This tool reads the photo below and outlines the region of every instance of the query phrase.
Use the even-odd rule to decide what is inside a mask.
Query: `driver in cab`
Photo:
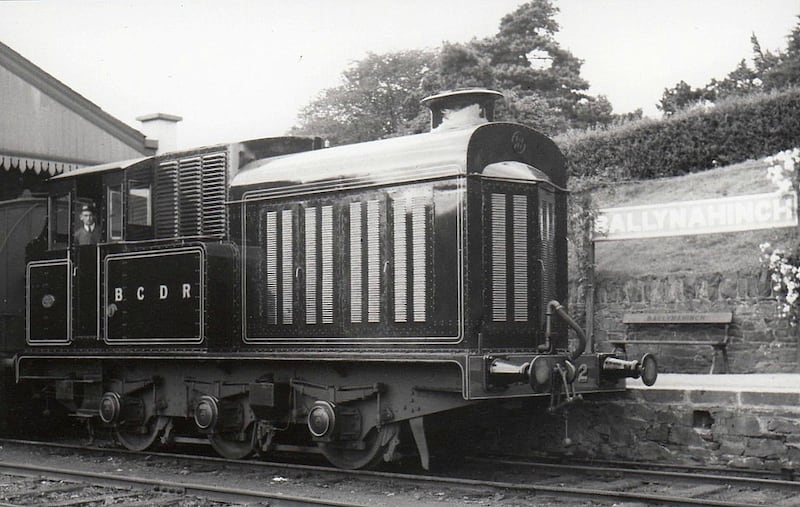
[[[89,205],[84,205],[81,210],[80,219],[82,226],[77,228],[73,233],[74,244],[81,246],[98,244],[101,240],[101,233],[100,228],[96,222],[95,209]]]

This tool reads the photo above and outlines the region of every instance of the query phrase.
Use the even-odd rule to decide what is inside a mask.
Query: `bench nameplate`
[[[623,324],[728,324],[732,323],[732,312],[715,312],[711,313],[669,313],[671,314],[645,313],[625,314],[623,317]]]

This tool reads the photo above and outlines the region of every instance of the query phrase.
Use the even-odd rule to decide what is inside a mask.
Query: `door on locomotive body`
[[[66,344],[72,341],[72,283],[73,261],[70,250],[71,233],[73,226],[73,195],[71,186],[55,185],[48,198],[48,206],[46,228],[46,246],[44,250],[35,252],[28,260],[26,276],[26,340],[31,344]]]
[[[544,343],[544,329],[546,306],[550,300],[564,298],[563,274],[559,272],[564,263],[558,260],[557,190],[542,182],[513,182],[483,178],[481,184],[481,202],[484,291],[483,345],[490,348],[536,349]]]
[[[66,344],[78,337],[89,340],[98,340],[103,336],[101,307],[104,257],[109,251],[113,244],[127,239],[140,240],[153,238],[152,186],[149,165],[138,166],[64,176],[52,183],[48,206],[47,250],[28,264],[28,342],[34,345]],[[78,245],[74,233],[84,225],[80,218],[84,205],[94,209],[95,227],[101,231],[94,244]]]
[[[86,206],[93,210],[95,223],[94,227],[100,231],[99,239],[89,244],[79,244],[73,233],[70,248],[74,263],[72,282],[74,287],[73,308],[73,332],[75,338],[97,339],[100,334],[98,313],[100,305],[100,290],[99,285],[101,256],[100,251],[101,245],[113,239],[120,240],[122,236],[121,211],[121,190],[122,178],[120,173],[105,174],[101,173],[77,176],[75,183],[75,231],[85,227],[80,218],[83,210]]]

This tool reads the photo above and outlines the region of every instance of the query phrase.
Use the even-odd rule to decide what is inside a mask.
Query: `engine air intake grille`
[[[156,175],[155,207],[156,211],[156,235],[161,238],[168,237],[208,235],[224,235],[227,216],[225,206],[227,170],[227,152],[216,152],[175,160],[168,160],[160,163]]]
[[[529,292],[530,276],[528,223],[529,219],[528,196],[520,194],[491,193],[489,204],[490,251],[491,303],[492,322],[529,322]]]

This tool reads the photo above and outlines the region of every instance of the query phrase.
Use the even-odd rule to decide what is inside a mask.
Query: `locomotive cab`
[[[74,341],[97,341],[101,335],[100,324],[100,292],[101,256],[108,251],[109,245],[126,241],[124,233],[127,227],[136,227],[135,215],[124,215],[123,210],[129,201],[132,207],[136,206],[135,198],[123,199],[123,189],[126,183],[127,169],[148,164],[150,159],[138,159],[126,162],[108,164],[71,172],[52,179],[48,200],[47,218],[39,249],[33,251],[28,263],[27,312],[27,341],[29,345],[70,344]]]

